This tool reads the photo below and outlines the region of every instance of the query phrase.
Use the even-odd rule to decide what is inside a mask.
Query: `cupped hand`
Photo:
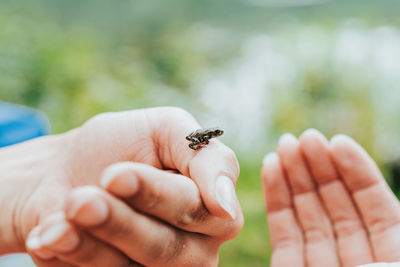
[[[350,137],[342,135],[335,136],[329,143],[317,130],[308,130],[298,140],[292,135],[286,134],[281,137],[277,152],[266,155],[262,172],[263,183],[272,251],[271,267],[300,266],[353,266],[375,262],[400,262],[400,203],[392,192],[371,157]]]

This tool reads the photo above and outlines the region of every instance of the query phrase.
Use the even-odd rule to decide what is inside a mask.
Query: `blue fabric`
[[[28,140],[34,138],[48,134],[49,130],[48,123],[47,119],[40,113],[32,109],[18,105],[0,102],[0,147],[2,147],[14,144]]]
[[[6,146],[25,141],[34,138],[45,135],[49,132],[48,121],[42,114],[32,109],[17,105],[6,103],[0,101],[0,147]],[[0,267],[13,266],[29,266],[33,267],[36,266],[31,259],[28,254],[14,254],[0,257]]]

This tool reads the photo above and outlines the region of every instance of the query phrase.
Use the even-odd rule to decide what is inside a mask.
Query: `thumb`
[[[189,148],[185,136],[200,128],[198,123],[191,114],[184,110],[179,108],[160,108],[146,110],[147,117],[149,121],[149,125],[153,126],[151,130],[154,142],[158,145],[158,154],[163,167],[169,169],[175,169],[184,175],[189,177],[195,182],[199,189],[203,201],[209,212],[218,217],[225,218],[235,219],[241,215],[241,209],[235,193],[235,186],[239,173],[239,165],[234,152],[217,139],[211,139],[209,144],[204,148],[195,151]]]
[[[236,182],[239,175],[239,166],[235,155],[232,150],[221,143],[217,141],[205,149],[198,152],[198,153],[190,162],[189,168],[190,172],[190,176],[197,184],[204,202],[209,211],[218,217],[235,219],[241,215],[240,206],[236,196],[235,187]]]

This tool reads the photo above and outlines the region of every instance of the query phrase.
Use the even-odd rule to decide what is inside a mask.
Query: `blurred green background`
[[[400,18],[400,1],[366,0],[348,1],[298,0],[185,0],[151,1],[117,0],[112,1],[44,0],[31,1],[1,0],[0,5],[0,99],[33,107],[43,111],[50,119],[54,133],[60,133],[80,125],[90,117],[101,112],[166,105],[177,105],[189,110],[205,126],[220,126],[227,132],[221,139],[236,151],[241,164],[241,175],[238,185],[238,193],[246,219],[245,227],[239,237],[221,247],[220,266],[267,266],[270,255],[260,184],[259,171],[264,154],[275,149],[278,138],[283,132],[292,132],[297,135],[309,127],[318,128],[330,138],[337,133],[349,134],[362,144],[377,160],[396,194],[400,192]]]

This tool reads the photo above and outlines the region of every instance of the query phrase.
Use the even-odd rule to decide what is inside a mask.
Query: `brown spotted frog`
[[[187,136],[186,135],[186,140],[190,141],[192,142],[188,145],[191,149],[196,150],[203,148],[207,145],[209,144],[209,139],[214,138],[221,136],[224,132],[224,131],[217,127],[212,128],[200,129],[194,131]]]

